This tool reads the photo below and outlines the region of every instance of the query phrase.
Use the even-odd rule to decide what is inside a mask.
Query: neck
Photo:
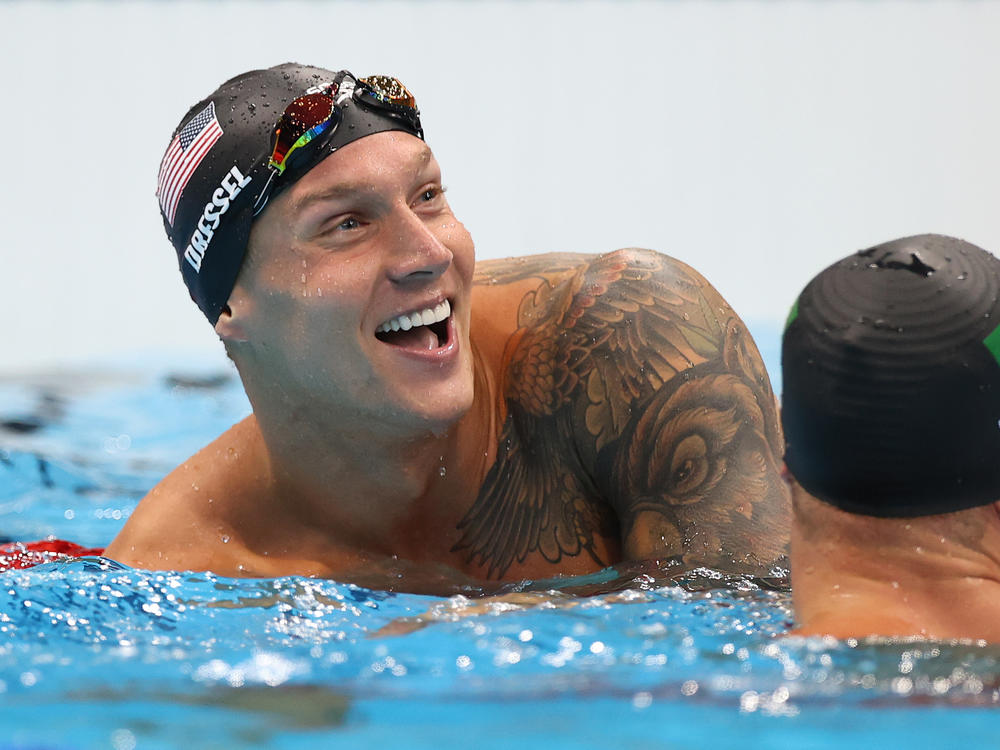
[[[475,394],[472,407],[462,416],[449,424],[408,424],[381,422],[352,410],[281,398],[262,398],[262,391],[247,384],[259,432],[270,464],[272,509],[259,515],[269,523],[309,536],[322,548],[338,547],[414,559],[435,554],[426,544],[432,530],[440,539],[440,549],[449,549],[453,542],[437,528],[454,528],[465,509],[458,503],[475,495],[496,450],[495,409],[495,386],[483,368],[477,349],[473,348]]]
[[[793,597],[799,634],[856,637],[871,635],[896,636],[918,636],[940,639],[968,638],[1000,641],[1000,525],[995,505],[950,514],[913,519],[885,519],[848,514],[814,499],[796,486],[791,555]]]

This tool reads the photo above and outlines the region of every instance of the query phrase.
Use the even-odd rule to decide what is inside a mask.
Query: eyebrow
[[[341,183],[325,188],[310,192],[296,198],[291,207],[295,214],[318,202],[336,200],[357,195],[366,191],[371,185],[367,182],[353,182],[349,183]],[[411,161],[413,172],[420,172],[431,160],[433,155],[429,147],[425,145]]]

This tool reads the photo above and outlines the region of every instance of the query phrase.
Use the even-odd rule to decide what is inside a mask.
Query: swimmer
[[[783,339],[782,419],[785,433],[787,467],[794,477],[791,567],[794,605],[799,634],[856,637],[872,635],[1000,640],[1000,260],[976,246],[947,236],[923,235],[892,241],[847,257],[824,270],[807,285],[794,306]]]
[[[427,144],[413,97],[399,80],[287,64],[234,77],[189,110],[176,129],[161,166],[158,193],[163,220],[190,295],[213,326],[239,373],[254,412],[173,471],[144,498],[105,555],[140,568],[209,570],[232,576],[316,575],[403,589],[419,568],[463,580],[505,581],[589,573],[623,560],[670,558],[727,570],[766,571],[786,552],[790,510],[780,471],[781,432],[774,396],[757,349],[739,317],[702,276],[681,262],[650,250],[624,249],[602,255],[551,254],[475,264],[472,239],[446,201],[439,165]]]

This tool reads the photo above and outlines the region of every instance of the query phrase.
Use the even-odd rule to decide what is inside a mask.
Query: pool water
[[[1000,648],[981,644],[892,641],[847,642],[783,637],[792,622],[786,577],[744,580],[705,570],[683,572],[651,564],[628,566],[586,577],[511,585],[497,598],[438,597],[380,592],[331,581],[297,577],[241,581],[202,573],[136,571],[93,556],[0,573],[0,748],[194,748],[349,747],[743,748],[942,747],[993,742],[1000,701]],[[113,537],[144,492],[179,461],[250,411],[237,379],[225,363],[217,362],[0,379],[0,536],[25,540],[53,535],[88,546],[103,546]],[[773,348],[763,347],[773,371]]]

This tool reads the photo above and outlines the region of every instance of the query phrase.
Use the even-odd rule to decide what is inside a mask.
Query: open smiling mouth
[[[434,307],[403,314],[381,324],[376,330],[376,338],[388,344],[409,349],[432,350],[445,346],[449,339],[449,321],[451,313],[450,301],[446,300]]]

